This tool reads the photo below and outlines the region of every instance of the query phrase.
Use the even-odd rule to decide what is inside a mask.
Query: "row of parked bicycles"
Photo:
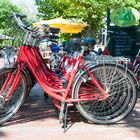
[[[39,45],[42,40],[45,39],[55,42],[58,37],[56,34],[59,32],[59,29],[49,27],[48,25],[44,25],[40,28],[34,28],[28,27],[21,21],[22,15],[14,13],[13,18],[21,29],[26,33],[26,35],[22,46],[21,46],[15,61],[11,66],[5,67],[0,70],[0,124],[3,124],[13,117],[23,104],[28,96],[31,90],[35,83],[39,83],[45,94],[51,97],[55,106],[60,110],[59,117],[60,123],[62,123],[64,127],[64,130],[66,130],[67,124],[67,114],[69,106],[75,106],[81,115],[86,119],[91,122],[102,124],[110,124],[119,121],[128,115],[132,110],[135,105],[137,98],[137,91],[139,83],[137,79],[137,74],[138,70],[134,69],[132,64],[130,68],[130,60],[126,58],[122,57],[115,57],[100,55],[96,52],[92,51],[95,44],[95,40],[90,38],[80,39],[74,39],[68,44],[62,44],[60,48],[56,45],[51,45],[52,54],[49,61],[50,67],[47,66],[41,55],[39,51]]]

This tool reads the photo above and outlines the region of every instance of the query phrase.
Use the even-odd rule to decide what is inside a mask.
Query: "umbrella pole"
[[[60,22],[59,24],[59,30],[60,28],[59,35],[59,42],[58,42],[60,46],[60,37],[61,33]]]
[[[58,45],[60,45],[60,37],[61,33],[59,31],[59,36]]]

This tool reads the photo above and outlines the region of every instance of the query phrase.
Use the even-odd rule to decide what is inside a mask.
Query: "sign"
[[[50,51],[42,51],[41,54],[44,60],[45,59],[49,59],[52,52]]]
[[[112,41],[110,45],[109,43],[109,51],[112,56],[123,56],[131,59],[135,59],[134,58],[136,54],[136,34],[134,29],[127,29],[129,28],[125,29],[127,28],[123,29],[123,28],[121,29],[115,30],[113,31],[117,34],[113,34],[111,37]]]

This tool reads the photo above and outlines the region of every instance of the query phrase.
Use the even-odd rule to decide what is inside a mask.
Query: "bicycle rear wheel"
[[[137,66],[135,71],[134,72],[136,76],[138,83],[138,88],[140,91],[140,65],[138,63],[138,66]]]
[[[16,74],[16,70],[14,69],[1,69],[0,72],[0,125],[4,124],[6,122],[12,117],[14,116],[14,115],[19,109],[24,102],[27,96],[27,86],[26,79],[24,75],[25,74],[20,73],[19,78],[19,79],[18,83],[12,94],[8,98],[6,97],[8,92],[10,89]]]
[[[112,64],[101,64],[103,65],[98,65],[89,70],[90,71],[104,90],[109,93],[109,97],[107,99],[103,100],[99,100],[79,102],[76,105],[76,106],[78,110],[81,114],[83,116],[88,120],[92,122],[103,124],[107,124],[114,123],[121,120],[122,119],[128,115],[133,108],[136,102],[137,97],[136,96],[136,86],[133,75],[125,71],[125,69]],[[82,75],[80,75],[74,90],[74,98],[77,99],[81,98],[84,94],[88,95],[86,94],[92,95],[95,93],[99,93],[99,91],[91,82],[85,71]],[[87,79],[86,81],[84,80]]]

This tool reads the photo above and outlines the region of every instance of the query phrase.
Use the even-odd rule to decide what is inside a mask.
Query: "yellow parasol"
[[[77,22],[71,22],[67,20],[60,17],[61,18],[57,18],[49,20],[44,20],[39,22],[33,23],[33,26],[37,27],[35,26],[41,26],[43,24],[47,24],[51,27],[53,27],[60,28],[60,32],[63,33],[77,33],[81,32],[84,28],[88,26],[88,24],[78,23],[79,22],[75,23]]]

